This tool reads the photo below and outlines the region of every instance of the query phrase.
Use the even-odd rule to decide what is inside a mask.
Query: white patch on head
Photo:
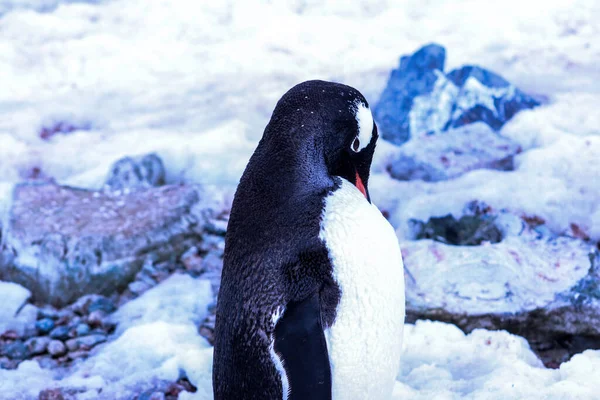
[[[341,291],[340,303],[337,308],[334,324],[325,331],[332,376],[332,393],[334,399],[379,399],[390,398],[399,368],[405,312],[404,273],[402,259],[397,237],[392,227],[375,206],[368,202],[357,188],[343,178],[341,187],[326,198],[320,234],[328,249],[333,268],[333,276]]]
[[[357,121],[358,125],[358,138],[360,143],[357,152],[358,152],[365,148],[370,142],[372,138],[373,126],[374,123],[371,111],[366,105],[361,102],[356,102],[356,108],[355,117]]]
[[[271,343],[269,347],[270,356],[276,368],[280,375],[282,386],[282,400],[287,400],[289,396],[289,392],[290,390],[288,377],[284,367],[283,362],[280,357],[275,351],[274,346],[275,340],[273,336],[271,338]],[[274,328],[281,317],[283,315],[284,309],[283,307],[278,307],[272,315],[271,320]]]

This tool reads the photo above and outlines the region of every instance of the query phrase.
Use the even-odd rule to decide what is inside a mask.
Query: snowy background
[[[308,79],[334,80],[356,87],[375,105],[401,55],[411,54],[427,43],[436,42],[447,48],[446,70],[473,63],[497,72],[521,90],[542,100],[542,106],[519,113],[498,132],[520,146],[513,171],[477,170],[443,182],[398,181],[391,178],[387,167],[400,149],[383,141],[379,144],[370,185],[371,195],[396,228],[413,281],[415,298],[437,288],[488,279],[487,293],[510,274],[523,283],[516,291],[523,300],[518,310],[539,306],[543,299],[576,284],[589,271],[588,255],[600,238],[600,2],[593,0],[418,1],[229,1],[207,2],[147,0],[66,1],[50,0],[0,0],[0,215],[9,216],[14,184],[33,179],[93,190],[101,189],[112,164],[122,157],[156,153],[164,163],[166,184],[199,184],[211,197],[213,214],[225,221],[235,186],[280,96],[293,85]],[[119,310],[107,307],[95,329],[91,310],[70,312],[93,328],[85,354],[67,359],[59,347],[54,357],[31,358],[16,363],[0,352],[0,399],[74,398],[79,399],[211,399],[211,346],[200,326],[214,306],[215,277],[186,273],[169,267],[166,275],[152,283],[129,286],[127,295],[108,296]],[[600,350],[586,350],[556,365],[545,366],[524,338],[504,331],[477,329],[467,335],[453,324],[420,320],[406,326],[405,350],[394,399],[595,399],[600,391]],[[464,267],[459,274],[450,267],[468,265],[460,260],[477,260],[485,246],[450,246],[411,237],[409,219],[422,221],[451,214],[460,219],[466,204],[475,199],[507,214],[542,221],[547,235],[559,238],[558,250],[506,240],[493,249],[500,258],[512,250],[525,254],[523,270],[480,275]],[[0,299],[6,306],[0,317],[3,350],[26,338],[30,323],[40,332],[47,330],[39,321],[60,321],[67,312],[36,303],[22,307],[31,294],[18,285],[1,283]],[[566,247],[571,250],[563,262],[569,267],[537,282],[543,268]],[[488,307],[483,299],[465,305],[483,312],[516,312],[503,302]],[[450,298],[434,295],[423,303],[459,308]],[[210,259],[202,249],[182,260],[188,271],[195,258]],[[448,270],[419,270],[419,265],[435,266],[437,262]],[[0,225],[8,226],[7,216]]]

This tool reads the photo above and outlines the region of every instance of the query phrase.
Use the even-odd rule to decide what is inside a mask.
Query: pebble
[[[46,334],[53,330],[55,326],[55,323],[53,319],[48,318],[44,318],[39,320],[38,320],[35,325],[37,330],[41,334]]]
[[[98,310],[102,311],[107,314],[113,313],[116,309],[115,304],[109,299],[105,297],[98,297],[91,302],[88,308],[88,312],[91,313]]]
[[[65,346],[62,341],[56,340],[52,340],[48,345],[47,349],[50,354],[55,357],[61,356],[65,354],[67,350]]]
[[[65,398],[60,388],[56,389],[45,389],[39,392],[38,400],[64,400]]]
[[[66,341],[65,344],[68,350],[68,351],[72,352],[77,350],[79,347],[79,342],[77,338],[73,338]]]
[[[95,346],[100,343],[105,342],[107,339],[106,335],[100,334],[93,334],[95,335],[90,335],[82,337],[77,339],[79,344],[79,347],[89,349]]]
[[[90,326],[84,323],[80,323],[76,326],[75,331],[77,336],[84,336],[89,334],[90,330]]]
[[[59,326],[55,328],[50,332],[50,337],[53,339],[65,340],[69,338],[69,334],[70,330],[67,326]]]
[[[106,314],[104,311],[98,309],[93,311],[88,315],[87,322],[91,327],[94,327],[101,326]]]
[[[28,339],[25,343],[30,354],[33,355],[37,355],[45,353],[49,344],[51,340],[48,336],[41,336],[39,337],[35,337]]]
[[[29,352],[26,345],[20,340],[16,340],[5,344],[0,348],[0,354],[1,354],[11,359],[16,360],[24,360],[29,356]]]

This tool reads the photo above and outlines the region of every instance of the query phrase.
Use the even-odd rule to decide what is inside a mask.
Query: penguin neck
[[[313,195],[321,195],[329,189],[335,186],[334,180],[329,175],[320,149],[308,146],[301,148],[291,148],[279,145],[275,148],[266,144],[264,151],[260,152],[256,160],[256,167],[261,170],[261,174],[252,180],[251,190],[261,196],[265,197],[265,200],[274,205],[278,203],[285,204],[293,203],[295,199],[301,199]]]

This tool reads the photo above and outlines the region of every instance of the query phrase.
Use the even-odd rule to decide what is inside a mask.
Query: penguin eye
[[[354,152],[358,152],[360,147],[360,141],[357,135],[352,143],[351,147]]]

